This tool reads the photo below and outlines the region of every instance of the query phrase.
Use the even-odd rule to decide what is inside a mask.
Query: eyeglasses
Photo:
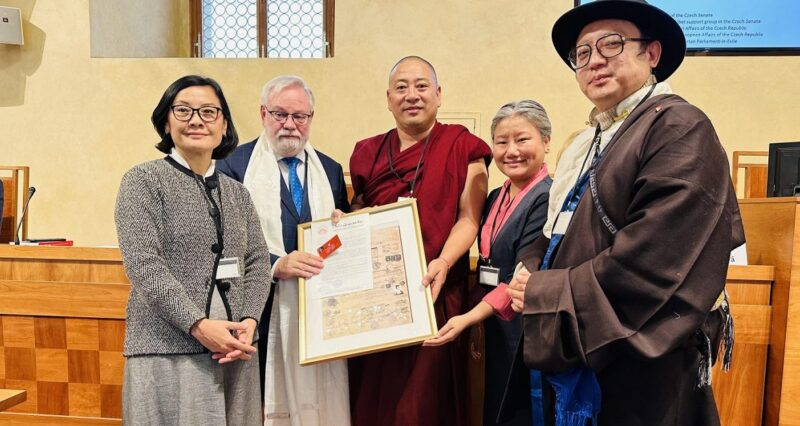
[[[598,39],[595,44],[597,52],[604,58],[609,59],[619,55],[623,52],[625,43],[629,41],[642,42],[649,42],[650,38],[627,38],[621,35],[622,34],[609,34]],[[588,44],[582,44],[571,49],[568,57],[571,67],[575,70],[585,67],[589,63],[592,53],[592,47]]]
[[[211,106],[205,106],[198,108],[194,108],[184,105],[172,105],[170,108],[176,120],[187,122],[191,120],[195,112],[196,112],[202,121],[208,123],[216,121],[222,108]]]
[[[303,125],[307,123],[309,119],[314,114],[294,113],[290,114],[282,111],[272,111],[266,110],[272,116],[274,120],[280,123],[285,123],[290,116],[296,125]]]

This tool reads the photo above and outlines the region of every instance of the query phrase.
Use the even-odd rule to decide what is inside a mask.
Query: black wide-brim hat
[[[562,60],[571,68],[568,57],[570,50],[575,47],[578,36],[585,26],[595,21],[607,19],[618,19],[632,22],[639,28],[643,35],[660,42],[662,46],[662,53],[658,65],[652,70],[658,81],[664,81],[677,69],[682,62],[686,51],[686,42],[684,33],[678,23],[667,13],[643,0],[596,0],[571,9],[562,15],[553,26],[552,35],[553,44]]]

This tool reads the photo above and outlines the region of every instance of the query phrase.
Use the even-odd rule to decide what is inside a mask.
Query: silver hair
[[[293,75],[282,75],[274,78],[267,82],[263,87],[261,93],[261,104],[266,106],[270,95],[274,93],[279,93],[289,87],[302,87],[308,96],[310,101],[311,112],[314,112],[315,98],[312,91],[301,77]]]
[[[403,63],[409,60],[415,60],[420,61],[427,65],[430,69],[432,73],[434,87],[438,87],[438,80],[437,75],[435,69],[431,63],[420,56],[411,55],[402,58],[395,63],[391,69],[389,73],[389,84],[391,84],[392,75],[394,74],[398,66]]]
[[[542,105],[535,101],[531,100],[521,100],[507,103],[500,108],[492,120],[491,127],[491,136],[494,140],[496,126],[504,119],[515,116],[519,116],[524,118],[539,130],[542,136],[549,137],[552,132],[552,126],[546,111]]]

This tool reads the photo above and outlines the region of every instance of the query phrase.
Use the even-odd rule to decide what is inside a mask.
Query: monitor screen
[[[687,40],[687,54],[692,55],[796,55],[800,53],[800,1],[792,0],[762,0],[755,2],[748,0],[647,0],[650,4],[655,5],[671,15],[681,25]],[[585,4],[594,0],[575,0],[575,5]]]
[[[783,142],[781,143],[770,143],[769,148],[768,172],[767,183],[767,197],[783,197],[800,195],[800,142]]]

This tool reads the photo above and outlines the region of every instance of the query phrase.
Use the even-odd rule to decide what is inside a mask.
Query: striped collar
[[[641,88],[615,106],[603,112],[598,112],[596,108],[592,109],[587,124],[593,127],[600,126],[602,131],[604,131],[611,127],[615,122],[624,120],[630,114],[632,110],[646,94],[648,89],[653,85],[657,83],[654,75],[651,74]]]

